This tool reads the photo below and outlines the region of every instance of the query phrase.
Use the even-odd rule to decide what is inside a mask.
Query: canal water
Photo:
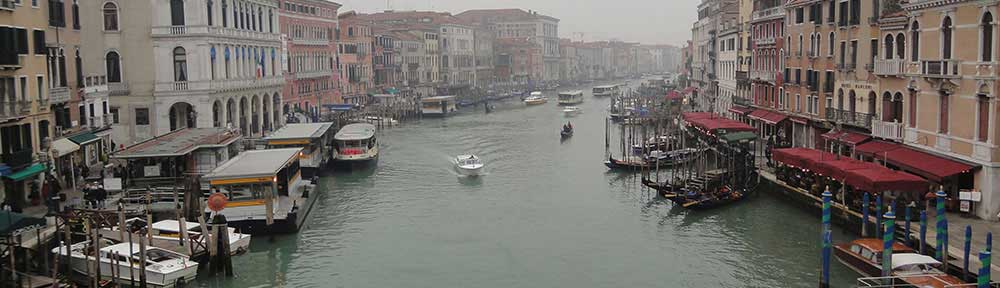
[[[609,172],[604,165],[604,119],[609,99],[591,97],[589,87],[578,87],[585,91],[584,114],[570,118],[564,117],[551,95],[547,105],[527,107],[516,100],[498,103],[496,111],[487,115],[480,108],[445,119],[425,119],[381,132],[381,155],[377,166],[359,171],[330,173],[319,182],[324,190],[303,231],[295,235],[254,238],[249,253],[233,258],[236,277],[199,277],[198,286],[212,287],[815,287],[820,277],[820,224],[818,216],[768,193],[760,193],[749,201],[709,211],[688,211],[654,196],[653,192],[643,188],[635,174]],[[454,171],[451,156],[468,153],[478,154],[487,164],[487,175],[476,179],[462,178]],[[833,287],[849,287],[858,275],[836,261],[832,262]],[[560,142],[559,128],[571,120],[577,133],[566,142]],[[854,236],[835,229],[834,242],[848,241]]]

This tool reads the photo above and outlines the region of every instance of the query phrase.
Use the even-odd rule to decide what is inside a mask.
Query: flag
[[[258,62],[256,66],[256,74],[258,80],[264,76],[264,58],[261,54],[261,56],[258,60]]]

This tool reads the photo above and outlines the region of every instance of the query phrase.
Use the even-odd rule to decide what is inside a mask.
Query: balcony
[[[842,63],[836,65],[837,70],[844,72],[848,72],[853,71],[856,69],[856,63]]]
[[[56,104],[65,103],[70,101],[70,95],[68,87],[56,87],[54,88],[50,88],[48,92],[48,97],[52,104]]]
[[[831,122],[840,123],[847,125],[850,125],[862,128],[871,128],[874,115],[827,107],[826,110],[826,120]]]
[[[7,11],[13,11],[15,8],[14,1],[12,0],[0,0],[0,11],[6,10]]]
[[[775,80],[775,72],[771,71],[751,71],[750,74],[750,78],[762,81],[774,82]]]
[[[88,117],[88,127],[91,129],[101,129],[110,127],[112,124],[112,118],[110,114],[106,114],[102,116]]]
[[[956,78],[960,77],[959,71],[960,63],[958,60],[923,60],[921,63],[921,75],[925,77],[934,78]]]
[[[222,91],[261,88],[276,86],[280,86],[284,84],[284,78],[279,76],[270,76],[270,77],[259,79],[230,79],[214,80],[192,81],[183,81],[161,82],[155,84],[155,92],[193,91],[206,90],[213,90]]]
[[[27,149],[25,150],[8,153],[0,154],[0,156],[5,164],[10,167],[14,170],[17,170],[31,164],[33,161],[33,153],[31,149]]]
[[[875,65],[874,74],[881,76],[901,76],[905,74],[905,69],[906,61],[902,59],[889,59],[885,60],[876,60]]]
[[[871,126],[872,136],[874,137],[897,141],[902,141],[904,136],[904,127],[903,123],[897,122],[873,121]]]
[[[154,38],[188,37],[195,36],[226,37],[244,39],[251,39],[269,41],[280,41],[280,35],[276,33],[261,32],[249,30],[224,27],[210,26],[156,26],[151,28],[151,33]]]
[[[294,78],[297,79],[322,78],[320,77],[331,77],[333,74],[331,70],[319,70],[315,71],[300,71],[294,73]]]
[[[753,105],[752,101],[750,99],[739,97],[733,97],[731,102],[735,105],[739,105],[749,107]]]
[[[30,114],[31,110],[31,101],[0,101],[0,119],[21,118],[26,116]]]
[[[22,68],[24,65],[26,55],[10,55],[10,57],[5,57],[0,60],[0,70],[16,70]]]
[[[758,38],[754,40],[755,45],[760,46],[771,45],[775,45],[777,40],[776,39],[778,38],[772,37],[764,37],[762,38]]]
[[[752,14],[752,21],[759,21],[784,17],[785,11],[783,6],[778,6],[776,7],[754,11]]]
[[[291,41],[294,45],[313,46],[329,46],[331,42],[327,39],[292,39],[292,41]]]

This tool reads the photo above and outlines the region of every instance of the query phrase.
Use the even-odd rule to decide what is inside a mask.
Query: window
[[[913,22],[911,30],[911,51],[910,60],[914,62],[918,61],[919,57],[920,34],[919,27],[919,22]]]
[[[176,26],[181,26],[185,25],[184,1],[182,0],[170,0],[171,14],[171,25]]]
[[[72,7],[73,27],[74,29],[79,30],[81,26],[80,27],[79,13],[79,9],[78,0],[74,0],[73,3]]]
[[[149,125],[149,108],[136,108],[135,111],[135,124],[138,125]]]
[[[76,82],[78,87],[80,87],[84,86],[82,66],[82,58],[80,57],[80,53],[79,48],[76,48],[74,61],[76,77]]]
[[[112,3],[113,2],[109,2],[104,4],[103,8],[104,22],[104,31],[118,31],[119,27],[118,26],[118,10],[116,4]]]
[[[44,81],[44,76],[38,75],[40,76],[36,76],[36,86],[37,98],[40,99],[44,99],[44,95],[43,90],[45,86]]]
[[[851,43],[851,68],[856,67],[857,62],[858,46],[858,41],[856,40],[852,40]]]
[[[909,108],[909,115],[908,120],[910,129],[911,128],[915,128],[916,126],[916,119],[917,115],[916,114],[917,110],[916,97],[916,92],[911,90],[910,92],[908,104]]]
[[[117,107],[112,107],[110,108],[110,112],[112,119],[112,123],[115,124],[119,124],[119,108]],[[105,104],[107,103],[106,101]]]
[[[943,59],[952,59],[952,38],[953,30],[952,21],[950,17],[945,17],[943,21],[941,29],[942,37],[942,55]]]
[[[940,93],[939,98],[939,132],[947,135],[949,128],[948,130],[949,122],[948,124],[949,116],[949,102],[948,95],[944,93]]]
[[[80,105],[79,107],[78,105],[79,115],[79,121],[80,125],[87,125],[88,121],[87,122],[88,119],[86,111],[86,106]]]
[[[889,60],[893,59],[893,54],[894,49],[893,47],[894,43],[894,39],[892,35],[891,34],[887,35],[886,35],[884,43],[885,51],[885,59]]]
[[[802,7],[800,7],[796,9],[795,14],[795,23],[798,24],[802,24],[804,21],[804,8]]]
[[[45,43],[45,30],[33,30],[34,54],[39,55],[46,55],[47,51]]]
[[[174,81],[181,82],[187,81],[187,77],[186,52],[184,48],[180,47],[176,47],[173,51],[174,75]]]
[[[870,54],[873,60],[873,64],[878,58],[878,56],[879,46],[878,39],[871,39],[870,46]]]
[[[107,82],[114,83],[120,83],[122,78],[120,58],[117,52],[112,51],[107,53],[105,58],[106,64]]]
[[[221,8],[222,24],[223,28],[228,26],[227,5],[227,0],[221,0]]]
[[[14,44],[16,48],[17,54],[22,55],[26,55],[29,53],[28,42],[28,35],[27,30],[20,28],[13,28],[13,31],[15,31],[15,44]]]
[[[830,32],[830,34],[828,40],[828,56],[831,57],[834,55],[835,47],[835,36],[834,32]]]
[[[207,9],[207,18],[208,26],[212,26],[213,24],[213,2],[212,0],[208,0],[206,1]]]
[[[19,80],[20,84],[20,89],[21,95],[20,100],[23,101],[27,101],[28,99],[27,91],[29,90],[28,87],[28,79],[26,76],[22,76]]]
[[[58,27],[65,27],[65,8],[63,0],[48,0],[49,8],[49,26]]]
[[[905,46],[906,42],[904,34],[901,33],[896,36],[896,49],[897,59],[905,59]]]
[[[828,9],[827,22],[831,24],[835,22],[836,3],[832,1],[828,3]]]
[[[982,37],[981,44],[981,61],[988,62],[992,61],[993,47],[993,21],[991,13],[987,12],[983,16],[981,23],[981,33]]]

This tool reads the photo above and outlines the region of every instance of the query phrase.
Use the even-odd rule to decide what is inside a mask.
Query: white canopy
[[[901,267],[909,265],[917,265],[922,264],[932,266],[936,266],[942,263],[930,256],[913,253],[900,253],[898,254],[892,254],[892,265],[894,270]]]
[[[67,138],[60,138],[60,139],[53,141],[50,149],[54,151],[55,157],[61,157],[69,154],[79,150],[80,146]]]

